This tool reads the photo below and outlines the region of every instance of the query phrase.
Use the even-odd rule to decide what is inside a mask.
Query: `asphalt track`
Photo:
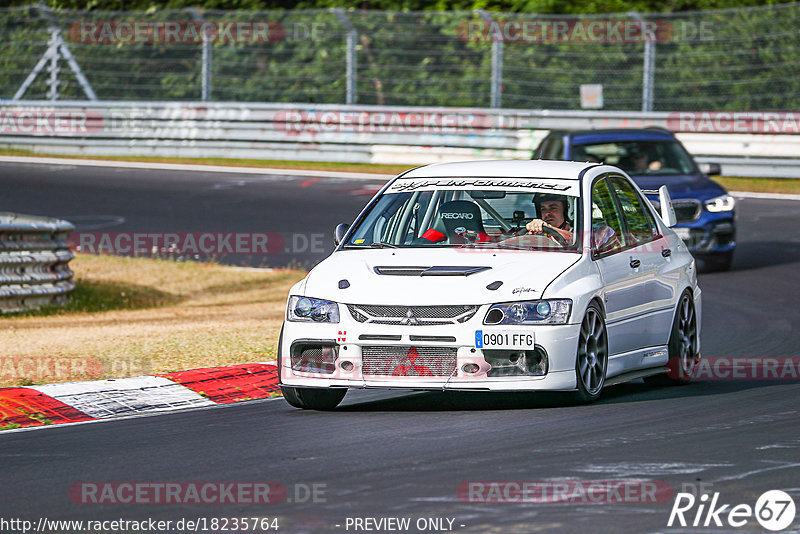
[[[570,406],[558,395],[350,392],[341,407],[330,414],[295,410],[279,399],[145,417],[0,434],[0,518],[99,519],[278,517],[282,532],[346,532],[346,518],[383,517],[452,518],[455,532],[709,532],[764,531],[754,520],[742,529],[712,527],[667,527],[673,498],[661,502],[555,503],[471,503],[460,500],[456,488],[468,481],[598,481],[644,479],[678,490],[719,492],[719,503],[754,505],[760,493],[770,489],[784,489],[800,504],[800,381],[699,381],[679,388],[652,388],[638,382],[609,388],[596,405]],[[107,231],[218,231],[329,232],[338,221],[351,220],[377,185],[358,181],[250,176],[227,177],[218,174],[97,169],[31,165],[3,165],[0,172],[0,210],[86,218],[78,225],[112,224]],[[732,272],[700,275],[704,296],[703,354],[707,357],[798,357],[800,314],[796,303],[800,285],[800,202],[747,199],[739,201],[739,244]],[[73,483],[106,482],[274,481],[288,487],[289,501],[267,505],[143,505],[77,504],[67,494]],[[294,492],[310,484],[322,484],[326,492],[314,502],[300,502]],[[267,264],[289,263],[293,257],[276,254]],[[313,261],[326,254],[304,253],[300,261]],[[233,258],[241,264],[253,259]]]
[[[64,218],[76,224],[76,232],[144,234],[195,233],[264,233],[281,236],[284,246],[276,252],[264,255],[243,252],[211,254],[216,261],[253,266],[285,267],[291,265],[310,266],[327,256],[333,249],[333,228],[340,222],[351,222],[382,183],[369,181],[283,175],[245,174],[228,175],[215,172],[160,171],[118,168],[60,165],[0,164],[0,210]]]

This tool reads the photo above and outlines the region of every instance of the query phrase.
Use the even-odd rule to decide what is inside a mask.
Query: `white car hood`
[[[551,281],[580,259],[580,254],[563,252],[456,249],[370,249],[337,251],[317,266],[307,275],[303,295],[350,304],[413,305],[469,304],[484,304],[541,298],[544,290]],[[430,267],[447,268],[458,267],[471,268],[490,267],[485,270],[467,275],[400,275],[378,274],[375,267]],[[498,281],[503,283],[493,291],[486,286]]]

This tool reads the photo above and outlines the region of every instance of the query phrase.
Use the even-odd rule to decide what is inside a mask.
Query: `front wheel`
[[[347,390],[343,388],[338,388],[324,389],[297,387],[281,386],[281,390],[285,400],[292,406],[296,408],[318,410],[325,411],[334,409],[342,401],[346,394]]]
[[[576,374],[578,390],[575,395],[578,401],[585,403],[595,402],[600,396],[604,385],[608,361],[608,343],[606,327],[602,313],[596,304],[590,304],[582,321],[579,337],[576,361]]]

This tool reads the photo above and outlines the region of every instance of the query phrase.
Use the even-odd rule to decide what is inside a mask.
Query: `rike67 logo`
[[[747,504],[741,504],[733,505],[720,502],[720,492],[715,492],[710,497],[707,493],[696,497],[691,493],[677,493],[667,524],[668,527],[729,527],[739,528],[744,527],[754,518],[762,528],[772,531],[779,531],[789,528],[795,519],[796,509],[794,501],[790,495],[780,490],[769,490],[762,494],[756,501],[754,507]]]

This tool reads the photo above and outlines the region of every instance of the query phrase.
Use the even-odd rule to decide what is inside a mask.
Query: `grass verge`
[[[290,287],[305,275],[304,271],[247,269],[211,264],[151,259],[79,254],[70,264],[76,275],[77,286],[70,304],[64,308],[54,308],[18,315],[0,316],[0,330],[4,342],[0,345],[0,386],[27,385],[89,379],[117,378],[274,359],[277,339],[284,313],[285,299]]]
[[[739,191],[788,194],[800,194],[800,180],[796,179],[768,178],[732,177],[713,177],[713,179],[719,183],[729,191]]]
[[[0,149],[0,155],[13,156],[43,157],[77,159],[142,162],[183,164],[215,165],[241,167],[275,168],[371,173],[390,175],[394,175],[419,165],[416,164],[396,165],[331,162],[315,162],[283,160],[253,159],[201,158],[178,158],[147,156],[122,156],[118,157],[104,156],[89,156],[39,153],[30,151],[13,149]]]

